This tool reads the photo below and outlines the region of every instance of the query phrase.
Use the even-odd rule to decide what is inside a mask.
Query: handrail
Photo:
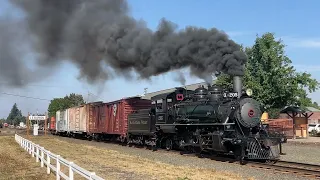
[[[47,174],[50,174],[51,170],[55,172],[57,180],[60,180],[60,176],[61,177],[66,180],[74,180],[74,173],[76,173],[89,180],[104,180],[104,179],[96,175],[95,172],[91,172],[84,169],[77,165],[72,162],[70,162],[63,158],[59,155],[52,153],[39,145],[32,142],[16,134],[15,135],[15,141],[30,154],[31,154],[32,157],[36,157],[36,162],[40,162],[41,167],[44,167],[44,164],[46,164],[47,170]],[[63,173],[60,169],[60,165],[64,165],[69,168],[69,174],[67,175]],[[51,160],[55,160],[56,161],[56,165],[55,166],[51,164]]]

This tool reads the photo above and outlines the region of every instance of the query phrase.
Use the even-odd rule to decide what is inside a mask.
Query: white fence
[[[67,180],[74,180],[74,173],[76,173],[87,179],[94,180],[104,180],[104,179],[98,176],[93,172],[90,172],[80,167],[72,162],[68,162],[67,160],[63,158],[59,155],[56,155],[47,150],[40,146],[16,134],[15,133],[15,138],[16,142],[20,144],[21,147],[25,149],[28,153],[32,155],[32,157],[36,157],[36,163],[37,161],[38,163],[40,159],[41,168],[42,166],[43,168],[45,163],[46,165],[47,174],[50,174],[51,170],[55,172],[57,180],[60,180],[60,177]],[[68,176],[61,171],[61,164],[66,166],[69,170],[68,169],[69,172]],[[55,162],[55,165],[51,164],[52,160],[56,161]]]

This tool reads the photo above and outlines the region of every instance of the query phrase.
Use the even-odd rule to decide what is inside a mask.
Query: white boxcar
[[[60,123],[60,111],[57,111],[56,114],[56,123],[55,121],[56,132],[58,132],[59,128],[57,128],[61,126],[59,125]]]
[[[57,132],[65,133],[69,132],[69,116],[68,114],[69,110],[67,109],[63,111],[57,111],[56,114],[56,124],[57,126],[56,125]]]

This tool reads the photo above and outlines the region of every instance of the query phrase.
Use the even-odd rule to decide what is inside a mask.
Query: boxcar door
[[[103,105],[99,106],[99,115],[98,126],[98,130],[99,132],[103,132],[105,131],[106,121],[106,114],[105,107],[106,106]]]
[[[80,131],[80,116],[81,118],[80,113],[80,107],[77,107],[75,110],[75,131]]]
[[[93,116],[94,110],[94,106],[90,105],[89,104],[88,115],[87,119],[89,126],[88,124],[89,128],[89,132],[91,133],[94,133],[95,129],[94,114]]]

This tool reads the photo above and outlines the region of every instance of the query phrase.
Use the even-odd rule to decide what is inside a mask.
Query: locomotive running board
[[[224,125],[235,125],[235,123],[204,123],[200,124],[154,124],[157,126],[184,126],[189,125],[187,126],[192,125],[196,126],[195,125],[199,126],[208,125],[216,126],[221,125],[219,126]]]

